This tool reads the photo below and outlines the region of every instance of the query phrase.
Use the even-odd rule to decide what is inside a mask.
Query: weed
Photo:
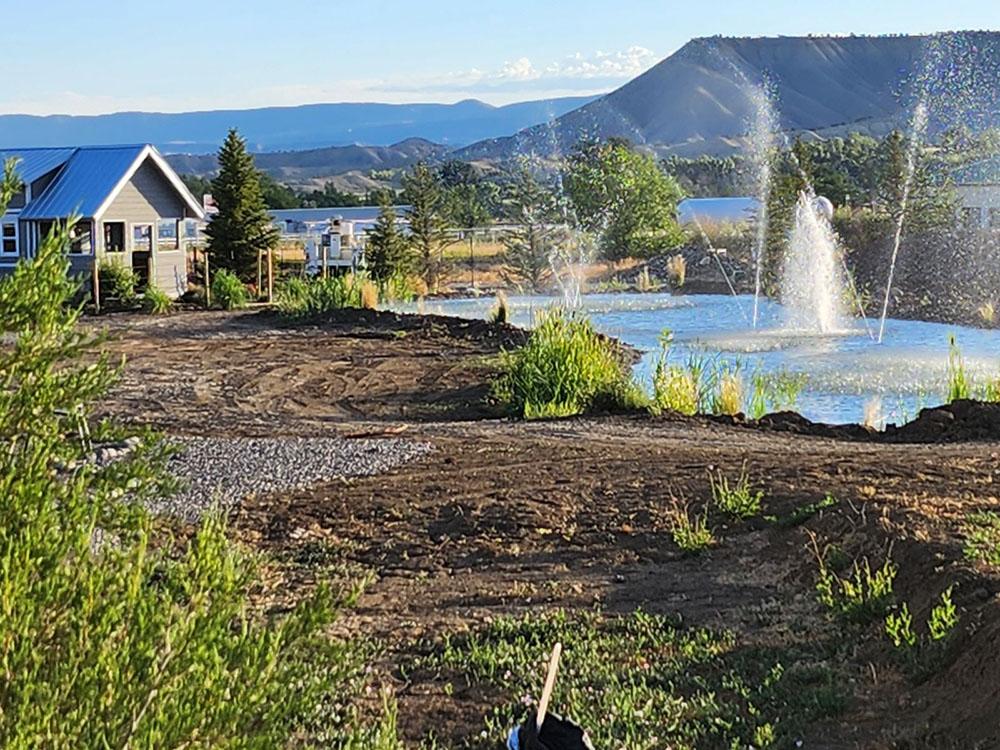
[[[850,574],[842,577],[833,572],[827,564],[823,556],[819,554],[820,574],[816,587],[819,601],[834,613],[838,618],[855,623],[863,623],[883,617],[891,603],[893,595],[893,585],[897,572],[895,565],[888,558],[881,567],[873,572],[867,559],[860,563],[855,560]]]
[[[731,484],[729,480],[720,469],[716,474],[710,474],[710,481],[712,494],[715,505],[724,512],[737,518],[746,519],[757,516],[760,512],[764,491],[752,491],[746,463],[744,462],[740,474],[735,483]]]
[[[673,256],[668,260],[666,268],[674,284],[678,288],[683,287],[686,281],[687,263],[683,255],[678,254]]]
[[[971,397],[972,390],[970,381],[966,370],[963,356],[954,335],[949,338],[948,383],[947,403],[968,399]]]
[[[743,389],[743,381],[737,371],[727,371],[720,374],[717,381],[717,386],[714,393],[712,410],[713,414],[733,416],[742,412],[744,396]]]
[[[700,553],[714,545],[716,541],[712,530],[708,524],[708,507],[699,515],[692,515],[689,508],[676,508],[670,519],[671,533],[673,539],[680,549],[687,553],[694,554]]]
[[[759,419],[769,413],[788,410],[795,408],[799,397],[807,382],[807,376],[803,374],[780,371],[771,373],[757,372],[751,377],[751,394],[747,412],[752,419]]]
[[[916,647],[918,640],[913,628],[913,619],[908,606],[905,602],[897,613],[892,612],[886,615],[885,624],[886,632],[896,649],[907,650]]]
[[[236,310],[245,308],[249,300],[249,296],[245,285],[234,273],[224,269],[220,269],[214,273],[211,286],[211,296],[216,305],[225,310]]]
[[[932,610],[928,622],[929,635],[933,642],[940,642],[950,637],[958,623],[959,619],[956,607],[952,599],[953,587],[949,587],[941,596],[941,601]]]
[[[493,394],[515,414],[527,419],[567,416],[583,413],[593,409],[614,409],[637,408],[645,405],[643,396],[635,384],[616,344],[611,340],[598,334],[587,318],[556,309],[542,315],[523,348],[501,354],[501,376],[494,382]]]
[[[967,517],[964,532],[965,539],[964,552],[965,557],[970,560],[984,562],[990,565],[1000,566],[1000,514],[991,511],[972,514]]]
[[[656,278],[651,276],[648,266],[644,266],[637,277],[636,284],[637,291],[644,293],[653,292],[661,287]]]
[[[988,327],[993,327],[996,323],[997,316],[995,306],[992,302],[987,302],[978,307],[978,313],[983,324]]]
[[[495,303],[488,317],[488,321],[495,324],[507,324],[509,321],[509,304],[506,296],[502,291],[497,293]]]
[[[379,290],[377,285],[372,281],[368,279],[364,279],[361,283],[359,288],[360,304],[360,308],[372,310],[377,309],[379,302]]]
[[[153,315],[164,315],[170,312],[173,307],[173,302],[167,294],[154,285],[148,285],[143,294],[143,309],[147,312]]]

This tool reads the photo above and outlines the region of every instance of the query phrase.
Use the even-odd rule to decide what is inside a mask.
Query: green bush
[[[276,295],[276,306],[281,314],[293,318],[303,318],[316,316],[347,308],[363,308],[365,288],[372,288],[367,278],[361,275],[346,274],[324,278],[305,279],[298,277],[289,278],[278,289]]]
[[[245,308],[249,300],[249,296],[245,285],[235,274],[225,269],[215,271],[211,286],[212,299],[215,305],[225,310],[236,310]]]
[[[4,673],[0,697],[0,734],[4,748],[161,748],[172,747],[279,748],[324,736],[335,746],[356,735],[347,708],[364,668],[358,647],[323,634],[344,599],[322,585],[309,600],[284,614],[267,613],[251,604],[251,593],[260,591],[251,557],[228,541],[223,521],[210,516],[192,537],[174,538],[144,510],[144,503],[172,489],[163,469],[170,450],[153,436],[143,434],[131,454],[104,467],[91,460],[83,428],[89,407],[103,396],[116,378],[118,366],[97,350],[102,340],[76,326],[81,311],[69,305],[77,286],[68,276],[68,230],[63,228],[44,241],[35,260],[19,265],[11,277],[0,281],[0,333],[13,336],[12,345],[0,348],[0,555],[0,659]],[[94,431],[97,441],[121,433],[111,424]]]
[[[163,315],[169,313],[173,307],[173,302],[167,294],[154,285],[148,285],[143,294],[143,309],[147,312],[153,315]]]
[[[528,419],[558,417],[580,414],[595,409],[628,409],[644,405],[645,399],[635,384],[616,342],[597,333],[589,319],[560,310],[553,310],[542,315],[524,347],[501,355],[501,374],[494,384],[494,394],[513,414]]]
[[[139,283],[138,276],[132,268],[126,266],[119,260],[106,260],[101,263],[99,273],[102,298],[106,302],[116,301],[123,306],[128,307],[134,306],[138,300],[137,290]]]

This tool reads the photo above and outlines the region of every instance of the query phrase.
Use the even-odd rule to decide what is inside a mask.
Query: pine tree
[[[417,270],[430,289],[436,290],[444,246],[451,242],[444,213],[445,209],[444,195],[437,177],[425,163],[417,163],[411,172],[403,177],[403,197],[410,206],[407,213],[410,224],[410,243],[417,256]]]
[[[212,196],[219,210],[206,229],[209,240],[208,248],[214,267],[231,270],[245,280],[249,280],[255,273],[259,252],[273,249],[278,241],[278,233],[266,208],[263,196],[260,177],[252,157],[247,153],[245,141],[234,128],[229,133],[218,155],[220,172],[212,182]]]
[[[551,274],[552,268],[551,258],[565,241],[565,233],[562,228],[554,226],[555,210],[554,196],[539,183],[527,167],[522,167],[505,200],[506,218],[516,227],[503,238],[505,249],[505,267],[503,274],[508,280],[525,286],[532,291],[540,291]]]
[[[388,196],[383,195],[378,218],[368,237],[365,254],[368,271],[373,278],[379,281],[386,281],[397,273],[407,273],[410,269],[410,248],[405,237],[399,230],[395,211]]]

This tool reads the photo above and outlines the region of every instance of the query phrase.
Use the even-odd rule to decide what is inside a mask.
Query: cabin
[[[958,169],[952,175],[959,201],[960,221],[964,226],[975,229],[1000,230],[1000,156],[987,159],[969,164]]]
[[[187,245],[198,236],[198,229],[205,217],[203,208],[154,146],[147,145],[19,149],[0,150],[0,162],[17,159],[16,170],[24,188],[14,197],[0,220],[3,241],[0,247],[0,274],[11,272],[20,259],[31,259],[54,223],[77,217],[72,233],[69,257],[72,273],[91,278],[103,262],[117,262],[134,269],[142,285],[151,283],[175,299],[187,291]]]

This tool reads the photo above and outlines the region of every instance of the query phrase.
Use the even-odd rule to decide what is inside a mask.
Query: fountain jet
[[[786,326],[793,329],[819,333],[832,333],[845,329],[846,316],[844,311],[845,283],[839,249],[828,215],[829,202],[803,191],[796,205],[794,223],[782,271],[781,286],[781,299],[786,312]]]

